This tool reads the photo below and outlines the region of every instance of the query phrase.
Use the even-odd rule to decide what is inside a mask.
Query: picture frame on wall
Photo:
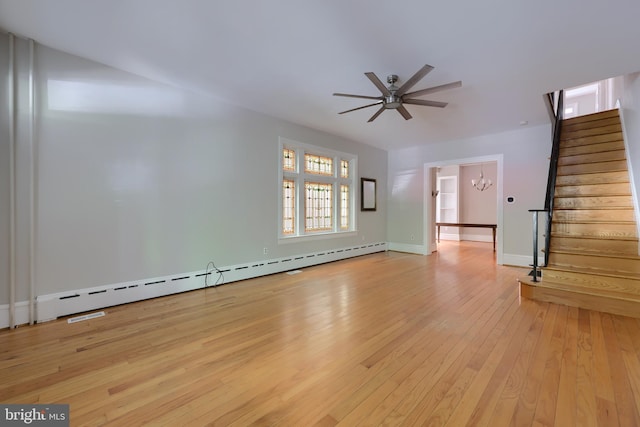
[[[376,191],[376,179],[366,178],[361,178],[361,211],[376,211],[377,204]]]

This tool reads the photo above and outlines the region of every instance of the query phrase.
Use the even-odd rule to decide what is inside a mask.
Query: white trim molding
[[[96,287],[73,290],[52,294],[36,296],[36,322],[42,322],[53,320],[59,317],[122,304],[214,286],[223,278],[222,284],[278,273],[289,271],[320,264],[374,253],[387,251],[387,242],[377,242],[316,252],[222,267],[213,270],[204,270],[124,282]],[[29,324],[29,303],[25,301],[16,303],[16,324]],[[9,305],[2,305],[0,309],[0,328],[9,327]]]

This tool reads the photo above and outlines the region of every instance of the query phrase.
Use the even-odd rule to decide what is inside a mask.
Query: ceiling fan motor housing
[[[396,96],[395,93],[398,88],[395,86],[395,82],[398,80],[398,76],[394,74],[387,76],[387,81],[390,85],[388,89],[391,95],[385,97],[383,105],[387,109],[395,109],[399,107],[402,103],[401,97]]]
[[[388,96],[384,98],[384,107],[387,109],[394,109],[399,107],[402,103],[402,99],[396,95],[395,96],[395,91]]]

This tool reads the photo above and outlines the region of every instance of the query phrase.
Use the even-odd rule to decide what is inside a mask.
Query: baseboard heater
[[[218,276],[217,272],[203,270],[194,272],[121,283],[60,293],[37,296],[36,301],[36,322],[53,320],[59,317],[112,306],[204,288],[206,275],[208,286],[214,285]],[[386,241],[357,246],[286,257],[217,268],[224,275],[224,284],[271,274],[289,271],[315,265],[388,250]],[[0,325],[3,328],[9,325]]]

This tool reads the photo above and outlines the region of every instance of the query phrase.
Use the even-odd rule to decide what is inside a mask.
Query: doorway
[[[496,224],[495,244],[496,262],[502,265],[503,253],[503,237],[502,233],[503,211],[502,201],[503,197],[503,154],[460,159],[424,164],[425,190],[425,228],[425,240],[428,254],[438,251],[438,236],[436,222],[459,223]],[[452,227],[440,227],[441,240],[488,242],[487,246],[491,251],[494,230],[490,228]],[[479,182],[481,173],[486,181],[491,180],[491,185],[481,191],[472,185],[472,180]]]

